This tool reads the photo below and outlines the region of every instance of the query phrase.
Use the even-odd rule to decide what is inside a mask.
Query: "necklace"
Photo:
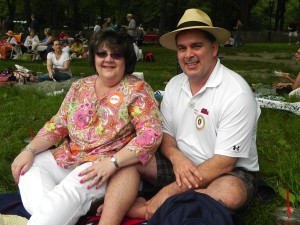
[[[97,96],[101,99],[108,95],[111,91],[116,89],[117,88],[119,83],[120,83],[120,81],[118,82],[114,85],[110,87],[108,87],[102,84],[103,83],[99,80],[101,79],[97,79],[96,84],[96,92]]]

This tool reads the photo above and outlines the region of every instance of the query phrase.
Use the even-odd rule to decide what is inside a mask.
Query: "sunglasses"
[[[117,52],[113,53],[110,53],[110,54],[106,51],[100,50],[95,53],[99,58],[106,58],[109,54],[110,56],[110,57],[116,60],[120,59],[124,56],[122,54]]]

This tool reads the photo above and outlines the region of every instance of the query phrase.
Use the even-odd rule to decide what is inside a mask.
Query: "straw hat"
[[[160,44],[168,49],[177,50],[176,43],[176,39],[175,41],[176,36],[180,31],[192,29],[198,29],[206,31],[213,35],[217,40],[219,44],[223,44],[227,41],[228,41],[231,35],[229,31],[225,29],[218,27],[214,27],[210,18],[206,13],[198,9],[191,8],[193,9],[187,9],[182,17],[178,23],[177,28],[177,29],[171,32],[165,34],[160,37]]]
[[[129,14],[131,13],[127,14],[128,15],[125,17],[129,18],[127,17],[133,18],[133,14]]]
[[[9,36],[14,36],[14,35],[13,31],[10,30],[5,34]]]

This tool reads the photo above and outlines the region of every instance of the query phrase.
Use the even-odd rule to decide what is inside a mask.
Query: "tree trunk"
[[[72,17],[71,26],[72,30],[79,30],[80,26],[80,20],[79,5],[79,1],[77,0],[72,0],[70,1],[72,12]]]
[[[9,1],[11,0],[6,0],[7,3],[8,13],[11,19],[14,20],[15,18],[16,2],[16,0],[13,0]]]
[[[167,0],[161,0],[160,2],[161,6],[160,9],[160,13],[159,30],[159,36],[163,35],[165,31],[166,27],[167,14],[166,12],[167,4]]]
[[[30,27],[31,19],[31,0],[23,0],[23,5],[24,3],[23,7],[24,7],[25,16],[27,23],[27,27]]]
[[[275,20],[274,31],[283,31],[284,27],[284,15],[286,10],[286,6],[287,0],[278,0],[277,7],[276,6]]]

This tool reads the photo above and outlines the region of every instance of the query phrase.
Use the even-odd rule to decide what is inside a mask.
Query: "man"
[[[143,169],[136,167],[143,178],[153,182],[161,190],[147,202],[139,197],[126,216],[149,219],[165,200],[173,195],[185,192],[191,189],[206,194],[219,201],[232,210],[236,210],[246,206],[254,196],[254,188],[255,174],[259,169],[256,145],[256,126],[260,111],[250,87],[241,76],[222,65],[218,57],[218,44],[223,45],[230,37],[230,32],[222,28],[214,27],[208,15],[199,9],[187,9],[179,22],[176,30],[166,34],[160,38],[161,45],[169,49],[177,50],[177,57],[183,73],[176,76],[169,81],[166,87],[161,106],[161,110],[163,121],[163,138],[159,153],[155,153],[155,161],[151,160]],[[118,191],[118,186],[109,184],[106,194],[107,197],[110,190],[114,194]],[[102,206],[98,208],[98,213],[102,211]]]
[[[298,41],[298,23],[294,20],[289,24],[288,28],[289,34],[288,33],[289,39],[289,46],[292,42],[292,37],[294,37],[296,41],[295,40],[295,44],[296,44],[300,43]]]
[[[34,29],[38,35],[40,31],[40,26],[37,20],[36,19],[34,14],[32,14],[31,17],[31,23],[29,29],[30,31],[30,29]]]
[[[135,41],[137,36],[137,31],[136,22],[133,18],[133,14],[127,14],[127,19],[129,23],[128,26],[125,27],[125,30],[126,28],[128,34],[133,38],[133,41]]]

